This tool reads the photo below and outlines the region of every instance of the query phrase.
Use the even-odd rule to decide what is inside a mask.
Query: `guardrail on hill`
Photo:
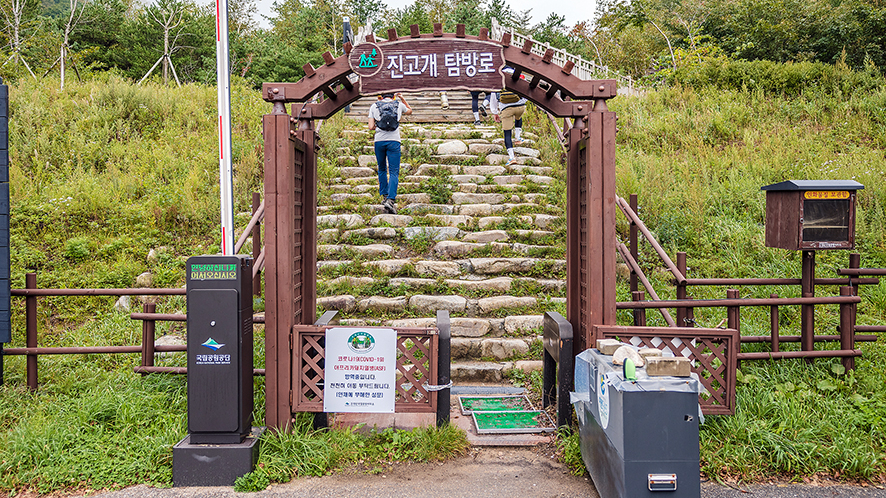
[[[493,39],[500,40],[504,33],[510,33],[512,46],[522,47],[528,39],[533,41],[531,52],[543,57],[548,49],[553,50],[553,57],[552,62],[562,67],[570,60],[574,65],[572,74],[583,80],[604,79],[614,79],[618,81],[618,85],[633,91],[635,87],[635,83],[632,77],[620,74],[606,66],[601,66],[593,61],[585,60],[581,55],[575,55],[552,46],[547,43],[541,42],[521,33],[512,27],[503,27],[493,18],[491,34]]]

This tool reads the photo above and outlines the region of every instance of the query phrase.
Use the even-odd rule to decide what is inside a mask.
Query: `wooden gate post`
[[[285,429],[289,423],[291,415],[289,411],[291,387],[291,377],[289,373],[291,362],[289,338],[295,319],[294,301],[292,297],[292,224],[294,215],[292,205],[292,165],[296,148],[292,140],[295,130],[283,103],[275,103],[273,113],[263,116],[265,191],[265,302],[266,418],[265,422],[268,427]]]

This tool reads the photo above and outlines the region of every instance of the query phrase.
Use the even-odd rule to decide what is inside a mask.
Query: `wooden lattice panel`
[[[397,335],[396,343],[397,351],[397,369],[398,375],[396,386],[395,411],[399,413],[411,412],[436,413],[437,401],[436,393],[428,391],[424,385],[436,385],[438,369],[438,331],[434,329],[413,329],[395,328]],[[323,390],[325,374],[325,337],[326,327],[308,326],[294,326],[292,335],[293,353],[293,387],[292,412],[323,412]]]
[[[669,350],[676,356],[688,357],[692,363],[692,371],[697,374],[708,393],[699,395],[699,403],[704,414],[733,415],[735,408],[735,395],[737,362],[736,358],[738,331],[734,329],[714,329],[679,327],[645,327],[599,326],[596,329],[597,336],[603,338],[616,338],[624,342],[638,346]]]

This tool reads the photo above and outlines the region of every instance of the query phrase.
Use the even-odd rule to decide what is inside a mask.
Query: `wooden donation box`
[[[791,180],[761,187],[766,194],[765,246],[795,250],[850,249],[854,247],[856,200],[856,191],[865,188],[860,183],[849,180]]]

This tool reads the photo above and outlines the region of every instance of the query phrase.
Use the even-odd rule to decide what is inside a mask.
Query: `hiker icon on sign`
[[[359,64],[359,68],[374,68],[379,66],[374,60],[377,54],[377,52],[374,47],[370,55],[361,54]]]

